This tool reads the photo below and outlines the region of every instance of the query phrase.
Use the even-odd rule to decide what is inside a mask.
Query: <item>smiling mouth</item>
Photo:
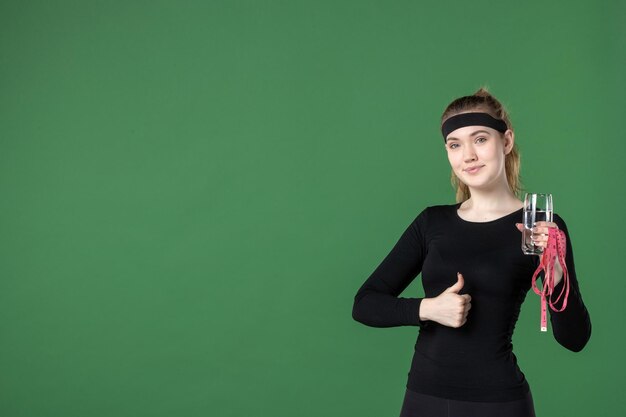
[[[470,169],[465,169],[464,172],[472,174],[477,172],[484,166],[480,166]]]

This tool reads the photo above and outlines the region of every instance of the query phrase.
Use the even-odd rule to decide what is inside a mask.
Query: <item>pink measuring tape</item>
[[[569,280],[568,273],[565,261],[566,251],[566,236],[564,232],[556,228],[549,228],[547,247],[544,250],[538,267],[534,273],[532,279],[532,287],[535,293],[541,296],[541,331],[547,331],[547,309],[546,304],[549,304],[553,311],[560,312],[566,308],[569,291]],[[551,300],[554,289],[554,268],[557,257],[563,271],[563,278],[564,284],[558,297],[554,302]],[[536,280],[539,274],[543,269],[544,273],[543,286],[541,290],[537,287]],[[554,305],[560,300],[563,295],[564,297],[561,309],[556,309]]]

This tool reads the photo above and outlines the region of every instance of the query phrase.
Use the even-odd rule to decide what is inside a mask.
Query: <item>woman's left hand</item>
[[[556,228],[558,231],[558,225],[553,222],[540,221],[535,223],[535,227],[532,228],[532,232],[531,239],[534,245],[541,247],[545,249],[547,245],[549,229],[552,228]],[[558,258],[558,256],[555,261],[555,270],[554,285],[556,285],[562,280],[563,270]],[[520,223],[516,223],[516,226],[521,233],[524,229],[524,225]]]
[[[531,239],[534,245],[539,247],[546,248],[547,246],[549,228],[554,228],[558,229],[558,225],[553,222],[540,221],[535,223],[535,227],[532,228],[532,232]],[[523,231],[524,226],[520,223],[516,223],[518,230]]]

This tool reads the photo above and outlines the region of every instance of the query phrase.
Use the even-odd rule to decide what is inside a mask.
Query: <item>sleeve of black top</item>
[[[555,312],[548,306],[554,337],[560,344],[571,351],[578,352],[584,348],[588,341],[591,335],[591,323],[588,311],[583,301],[580,291],[574,264],[574,257],[571,240],[566,224],[561,217],[555,214],[554,221],[565,234],[567,239],[566,246],[566,257],[565,262],[567,267],[570,285],[570,289],[565,309],[561,312]],[[561,308],[564,296],[556,303],[554,303],[564,286],[565,281],[563,278],[555,287],[552,297],[553,303],[557,310]]]
[[[426,246],[424,240],[424,231],[426,226],[427,208],[416,217],[401,236],[390,252],[362,285],[355,295],[352,313],[354,320],[371,327],[390,327],[411,325],[416,326],[424,326],[429,322],[420,320],[419,315],[419,310],[422,298],[403,298],[398,296],[415,278],[421,271],[422,266],[426,251]]]

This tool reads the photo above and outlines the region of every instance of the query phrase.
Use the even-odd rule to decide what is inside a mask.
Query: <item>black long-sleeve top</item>
[[[419,326],[419,331],[406,387],[416,392],[447,398],[468,401],[508,401],[523,398],[529,388],[523,372],[518,367],[511,340],[521,306],[531,286],[531,278],[539,263],[539,256],[524,255],[521,249],[521,234],[514,224],[522,221],[522,209],[489,222],[472,222],[462,219],[458,214],[459,204],[432,206],[422,211],[407,228],[390,252],[359,289],[354,300],[353,319],[371,327]],[[570,238],[565,222],[555,213],[552,219],[567,236],[566,265],[569,273],[570,290],[565,311],[555,312],[548,307],[553,335],[559,344],[572,351],[578,352],[586,345],[591,333],[591,321],[579,290]],[[398,297],[420,272],[426,298],[436,297],[457,281],[457,272],[462,272],[465,284],[459,294],[471,294],[472,300],[466,323],[458,328],[448,327],[433,321],[422,321],[419,317],[421,298]],[[566,281],[562,279],[554,289],[555,299]]]

